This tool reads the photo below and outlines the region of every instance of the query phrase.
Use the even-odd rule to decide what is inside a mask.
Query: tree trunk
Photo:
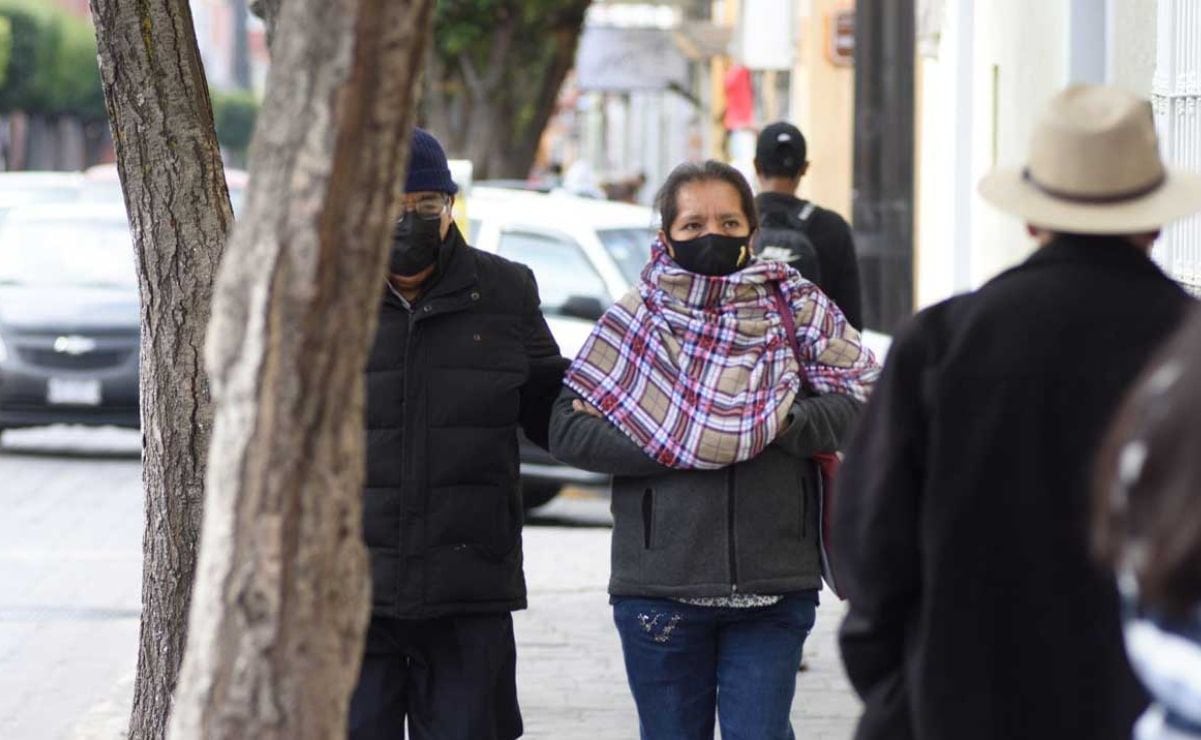
[[[117,0],[92,0],[102,80],[121,180],[134,238],[141,303],[140,389],[142,417],[145,518],[142,612],[137,678],[130,727],[131,738],[163,738],[184,651],[191,588],[194,576],[212,412],[201,347],[209,316],[213,279],[233,219],[206,84],[188,3],[160,0],[131,3]]]
[[[349,697],[357,677],[369,611],[367,559],[360,532],[363,450],[364,367],[383,287],[388,239],[398,208],[414,95],[432,11],[432,0],[288,0],[276,28],[268,91],[252,148],[247,211],[235,230],[221,269],[206,350],[216,407],[200,565],[190,624],[191,635],[171,726],[175,738],[344,738]]]

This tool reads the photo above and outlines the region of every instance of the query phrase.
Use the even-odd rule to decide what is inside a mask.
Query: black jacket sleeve
[[[863,405],[857,399],[837,394],[827,394],[818,396],[797,399],[790,410],[788,426],[772,443],[797,458],[807,459],[818,453],[839,451],[846,440]]]
[[[533,274],[527,269],[528,282],[526,288],[524,318],[525,350],[529,364],[529,375],[520,392],[520,423],[525,434],[530,440],[544,449],[548,449],[548,430],[551,410],[562,383],[563,377],[570,362],[563,357],[541,311],[537,285]]]
[[[863,330],[863,322],[858,261],[851,229],[845,221],[839,218],[840,234],[837,244],[837,259],[835,263],[833,273],[827,283],[830,287],[829,296],[836,303],[852,326],[859,330]]]
[[[920,513],[924,474],[926,423],[922,393],[929,353],[929,338],[921,315],[897,337],[840,471],[834,515],[834,567],[850,606],[840,632],[840,648],[850,681],[864,701],[879,708],[875,715],[890,716],[896,723],[897,737],[906,737],[903,729],[909,725],[903,662],[909,625],[917,609],[921,587]]]
[[[565,386],[555,403],[550,425],[550,452],[557,460],[582,469],[614,475],[633,476],[647,476],[661,474],[671,470],[651,458],[622,432],[605,419],[574,411],[572,403],[580,397]]]

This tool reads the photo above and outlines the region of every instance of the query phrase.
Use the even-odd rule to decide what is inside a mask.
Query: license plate
[[[47,399],[49,404],[97,406],[101,401],[101,383],[97,380],[86,380],[55,378],[51,378],[48,383],[47,390]]]

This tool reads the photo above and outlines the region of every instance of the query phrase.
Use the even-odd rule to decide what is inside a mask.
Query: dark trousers
[[[403,740],[406,720],[411,740],[512,740],[522,735],[522,723],[516,695],[516,652],[511,614],[459,615],[428,620],[406,620],[372,617],[360,677],[351,700],[349,728],[350,740]]]
[[[699,607],[667,599],[614,597],[614,617],[622,643],[628,679],[638,711],[642,740],[713,740],[716,714],[723,740],[793,740],[789,716],[796,684],[796,669],[805,639],[815,622],[816,592],[790,594],[773,606],[746,608]]]

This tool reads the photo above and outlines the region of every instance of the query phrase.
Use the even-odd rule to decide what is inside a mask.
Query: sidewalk
[[[557,527],[534,527],[526,530],[526,558],[531,608],[515,615],[518,646],[519,693],[528,740],[635,740],[638,735],[635,709],[627,687],[620,649],[604,589],[608,568],[608,531],[604,529]],[[820,608],[816,627],[805,648],[809,669],[799,674],[796,699],[792,715],[797,737],[806,740],[844,740],[850,737],[859,708],[842,672],[834,637],[842,611],[841,605],[829,599]],[[134,676],[126,674],[112,686],[111,696],[86,713],[71,736],[75,740],[106,740],[123,737]]]
[[[635,709],[627,687],[618,638],[612,623],[605,587],[608,574],[608,530],[586,530],[527,528],[525,536],[527,578],[530,586],[530,609],[515,616],[518,644],[519,689],[528,740],[636,740],[638,735]],[[809,670],[798,674],[798,687],[792,715],[796,736],[804,740],[844,740],[851,736],[860,705],[845,680],[834,639],[843,606],[829,597],[819,610],[817,624],[805,647]]]

